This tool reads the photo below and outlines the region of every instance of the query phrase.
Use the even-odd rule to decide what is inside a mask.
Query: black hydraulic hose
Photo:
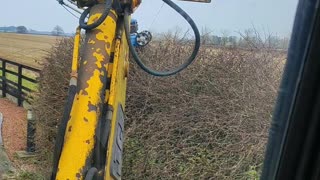
[[[193,30],[195,35],[195,45],[192,53],[185,63],[184,63],[174,70],[161,72],[162,71],[157,71],[153,70],[146,66],[140,58],[134,47],[131,42],[130,38],[130,34],[129,27],[130,27],[129,22],[129,17],[130,13],[129,9],[125,9],[124,18],[124,23],[126,36],[128,43],[130,51],[136,63],[146,72],[152,75],[157,76],[168,76],[176,74],[188,67],[195,59],[200,47],[200,34],[198,29],[196,25],[189,15],[173,2],[170,0],[162,0],[176,11],[182,16],[183,16],[185,20],[189,23]]]
[[[99,18],[98,20],[91,24],[87,24],[85,21],[85,19],[88,15],[90,13],[91,7],[84,10],[84,11],[81,15],[79,21],[79,27],[86,30],[91,30],[99,26],[107,17],[112,7],[112,0],[106,0],[105,9],[105,10]]]
[[[99,173],[98,172],[97,168],[93,167],[91,168],[90,168],[86,175],[85,180],[92,180],[94,178],[95,174]]]
[[[63,146],[65,133],[68,121],[69,121],[70,114],[72,106],[76,92],[76,86],[74,85],[70,85],[67,99],[65,107],[66,107],[64,110],[62,119],[60,124],[59,127],[56,139],[56,141],[53,156],[53,165],[51,177],[51,180],[55,180],[58,168],[59,161],[61,154]]]

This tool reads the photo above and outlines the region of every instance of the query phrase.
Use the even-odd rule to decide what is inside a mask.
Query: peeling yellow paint
[[[94,51],[93,56],[97,59],[96,64],[99,69],[102,68],[102,62],[103,62],[105,58],[101,53],[97,53],[95,52]]]
[[[97,43],[93,40],[89,40],[88,43],[90,44],[94,44]]]
[[[113,107],[113,112],[117,112],[118,110],[119,104],[121,104],[124,111],[125,107],[126,91],[127,86],[126,69],[126,64],[129,64],[128,59],[127,53],[129,49],[127,43],[124,32],[121,39],[117,39],[115,43],[114,50],[115,48],[114,55],[114,60],[113,64],[110,64],[109,69],[113,69],[111,71],[111,81],[110,90],[108,98],[108,104]],[[115,137],[117,113],[113,113],[112,115],[111,127],[109,139],[108,143],[107,160],[107,164],[105,170],[105,180],[112,180],[111,172],[110,170],[112,158],[111,153],[112,155],[113,149],[113,145]]]
[[[109,44],[112,46],[115,35],[116,24],[114,18],[108,17],[104,22],[105,25],[101,25],[95,29],[99,32],[96,35],[97,40],[92,39],[87,42],[92,45],[87,47],[94,51],[90,57],[90,58],[84,60],[81,66],[95,65],[96,65],[96,69],[85,67],[82,72],[89,76],[90,76],[86,82],[82,82],[83,80],[79,79],[80,84],[86,84],[85,88],[79,90],[75,96],[71,111],[70,117],[65,134],[65,139],[58,167],[59,171],[57,173],[56,179],[84,179],[85,173],[84,168],[89,159],[94,148],[95,140],[95,131],[97,126],[101,111],[99,104],[100,104],[107,100],[109,96],[109,91],[105,91],[107,94],[106,99],[101,99],[101,94],[104,90],[102,89],[104,86],[100,76],[106,76],[103,69],[108,67],[104,64],[108,63],[112,47],[107,49],[106,48],[107,57],[103,56],[102,52],[105,48],[105,44]],[[101,16],[101,12],[90,16],[88,22],[90,25],[96,18]],[[102,47],[98,47],[100,43],[97,42],[103,40]],[[95,32],[91,31],[86,31],[87,35]]]

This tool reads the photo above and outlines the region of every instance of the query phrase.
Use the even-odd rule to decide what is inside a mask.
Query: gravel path
[[[2,131],[1,130],[2,130],[3,116],[1,112],[0,111],[0,145],[2,148],[3,144],[2,135]]]
[[[2,135],[1,131],[2,127],[3,117],[2,113],[0,111],[0,180],[2,176],[2,174],[3,174],[9,171],[10,169],[10,163],[6,153],[5,152],[4,147],[3,149]]]
[[[0,98],[0,111],[3,115],[2,131],[2,135],[4,148],[9,158],[12,162],[15,162],[14,154],[16,151],[25,150],[26,146],[26,131],[27,124],[26,115],[27,111],[23,108],[19,107],[14,103],[6,99],[2,98]]]

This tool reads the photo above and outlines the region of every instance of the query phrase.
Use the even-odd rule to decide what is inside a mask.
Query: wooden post
[[[6,88],[7,90],[6,85],[6,61],[4,60],[2,60],[2,97],[6,97]]]
[[[25,151],[16,151],[16,155],[20,158],[24,158],[23,159],[27,158],[31,158],[36,156],[35,151],[35,130],[36,132],[35,123],[35,118],[33,113],[31,109],[30,108],[27,112],[27,145]]]
[[[22,106],[23,99],[22,98],[22,65],[19,65],[18,68],[18,106]]]
[[[34,153],[35,151],[35,130],[36,132],[35,123],[35,118],[32,110],[28,110],[27,115],[27,145],[26,152],[29,153]]]

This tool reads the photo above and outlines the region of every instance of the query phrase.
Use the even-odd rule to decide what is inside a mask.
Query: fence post
[[[22,101],[23,103],[22,96],[22,65],[19,65],[18,68],[18,106],[22,106]]]
[[[4,60],[2,60],[2,97],[6,97],[6,88],[7,90],[6,85],[6,61]]]
[[[27,145],[26,152],[29,153],[34,153],[35,151],[35,130],[36,132],[35,123],[35,118],[32,110],[28,110],[27,115]]]

